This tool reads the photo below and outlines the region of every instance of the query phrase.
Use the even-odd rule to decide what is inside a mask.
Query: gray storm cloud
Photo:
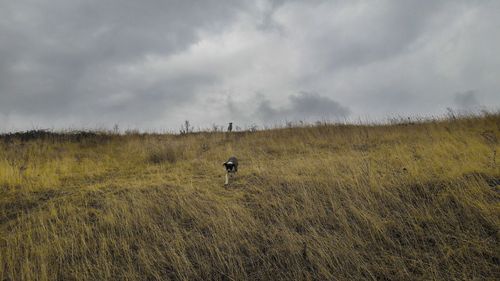
[[[392,115],[436,115],[444,112],[447,107],[472,108],[481,103],[495,109],[500,108],[500,56],[497,51],[500,47],[500,18],[495,14],[500,8],[500,1],[467,1],[463,0],[423,1],[398,0],[366,1],[283,1],[265,0],[247,1],[211,0],[205,1],[183,0],[171,1],[93,0],[38,0],[0,1],[0,131],[36,128],[75,128],[112,127],[116,122],[122,126],[147,130],[175,129],[188,118],[194,126],[204,127],[234,121],[243,127],[258,120],[264,124],[290,119],[353,118],[359,117],[382,118]],[[457,92],[457,89],[474,89],[474,92]]]
[[[285,121],[306,121],[333,120],[348,117],[350,110],[337,102],[327,97],[321,96],[315,93],[302,92],[297,95],[292,95],[288,97],[290,105],[286,107],[273,107],[269,100],[261,100],[254,115],[254,116],[263,121],[277,123]]]
[[[467,90],[469,91],[460,92],[456,93],[454,99],[455,104],[459,109],[466,110],[471,110],[478,109],[480,105],[479,101],[478,101],[476,92],[473,90]]]
[[[118,122],[143,124],[163,118],[164,112],[191,99],[197,87],[214,79],[210,73],[181,75],[168,75],[140,69],[135,64],[142,64],[148,56],[157,55],[167,56],[183,51],[199,39],[197,33],[201,28],[217,30],[233,18],[233,13],[242,8],[242,1],[201,1],[194,6],[187,1],[119,1],[0,1],[0,77],[0,117],[11,121],[13,127],[26,127],[21,120],[29,120],[29,126],[50,126],[55,123],[65,127],[63,119],[69,119],[76,124],[69,123],[65,126],[90,126],[101,124],[107,125]]]

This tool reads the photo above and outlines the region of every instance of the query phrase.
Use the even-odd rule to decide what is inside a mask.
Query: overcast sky
[[[477,0],[421,1],[384,0],[356,1],[308,1],[161,0],[0,0],[0,131],[8,131],[41,128],[61,129],[74,128],[110,128],[116,123],[123,129],[160,130],[178,130],[183,120],[190,120],[195,127],[207,127],[232,121],[243,128],[252,124],[267,125],[296,120],[380,120],[393,116],[426,116],[443,114],[448,107],[463,110],[486,108],[497,110],[500,106],[500,1]]]

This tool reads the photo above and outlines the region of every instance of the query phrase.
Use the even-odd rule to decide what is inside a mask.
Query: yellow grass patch
[[[252,132],[202,133],[175,135],[52,135],[26,140],[16,137],[0,137],[0,280],[494,280],[500,271],[500,170],[498,161],[500,117],[497,113],[483,116],[412,124],[378,125],[326,125]],[[236,155],[240,163],[238,174],[228,187],[224,187],[224,171],[222,164],[230,155]]]

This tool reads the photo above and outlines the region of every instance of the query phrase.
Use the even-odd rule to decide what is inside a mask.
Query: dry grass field
[[[500,165],[499,161],[500,115],[496,113],[423,122],[386,125],[322,125],[233,133],[205,132],[176,135],[162,134],[60,133],[36,132],[0,136],[0,280],[500,280]],[[222,163],[233,154],[240,159],[239,175],[225,188]]]

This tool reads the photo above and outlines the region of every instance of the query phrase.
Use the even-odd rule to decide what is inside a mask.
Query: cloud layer
[[[313,93],[302,92],[298,95],[289,96],[290,107],[282,107],[276,108],[266,99],[261,100],[254,114],[254,118],[266,122],[274,122],[277,120],[284,121],[307,121],[322,120],[333,120],[341,118],[345,118],[350,114],[350,110],[337,102],[327,97],[323,97]]]
[[[203,1],[111,0],[103,1],[24,0],[20,1],[0,1],[0,131],[36,128],[81,128],[110,127],[117,122],[123,128],[138,128],[148,130],[176,129],[186,119],[199,128],[233,121],[242,126],[257,123],[270,125],[287,120],[313,120],[331,118],[384,118],[391,115],[426,115],[441,114],[448,106],[467,109],[487,105],[494,110],[500,108],[500,56],[497,51],[500,47],[500,18],[495,15],[500,9],[499,1],[273,1]]]

